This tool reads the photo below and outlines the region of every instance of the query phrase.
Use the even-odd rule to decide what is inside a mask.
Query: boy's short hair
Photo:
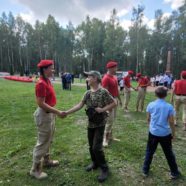
[[[155,94],[158,98],[164,98],[168,95],[167,94],[168,89],[167,88],[163,86],[159,86],[157,89],[156,87]]]

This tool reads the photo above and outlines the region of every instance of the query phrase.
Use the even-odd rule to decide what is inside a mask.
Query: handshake
[[[63,118],[64,118],[69,114],[65,111],[61,111],[58,113],[58,117]]]

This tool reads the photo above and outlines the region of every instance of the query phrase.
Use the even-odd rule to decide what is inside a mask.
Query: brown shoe
[[[59,161],[57,160],[51,160],[50,158],[50,154],[46,154],[44,157],[43,166],[46,167],[50,168],[51,167],[55,167],[59,165]]]
[[[42,167],[41,163],[34,163],[30,171],[30,176],[31,176],[39,180],[47,178],[49,176],[44,172],[42,172]]]
[[[39,180],[47,178],[48,176],[45,172],[31,171],[30,170],[30,175],[35,178]]]
[[[49,167],[47,168],[59,166],[59,161],[57,160],[47,160],[49,161],[44,161],[43,164],[44,167]]]

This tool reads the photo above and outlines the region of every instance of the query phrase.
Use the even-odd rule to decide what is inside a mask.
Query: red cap
[[[181,74],[181,75],[185,80],[186,76],[186,71],[182,71]]]
[[[47,66],[55,64],[54,63],[54,61],[52,60],[42,60],[38,63],[37,67],[39,68]]]
[[[129,75],[132,75],[133,73],[132,69],[131,71],[130,69],[128,72]]]
[[[138,78],[142,76],[142,74],[141,73],[137,73],[136,76],[137,78],[138,76]]]
[[[107,69],[112,68],[117,66],[117,62],[111,61],[109,61],[106,66]]]

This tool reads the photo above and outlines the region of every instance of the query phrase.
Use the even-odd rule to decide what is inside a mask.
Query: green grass
[[[73,185],[78,186],[82,185],[87,186],[98,185],[96,178],[100,171],[88,173],[84,171],[85,166],[90,163],[90,158],[88,149],[86,129],[87,127],[84,109],[62,120],[58,118],[56,124],[56,130],[54,142],[52,148],[52,154],[53,158],[60,160],[60,166],[56,168],[45,169],[49,176],[46,180],[39,181],[32,178],[28,175],[32,162],[32,151],[36,141],[36,130],[33,118],[33,113],[36,108],[34,92],[34,84],[16,82],[0,79],[0,100],[1,104],[0,111],[0,122],[1,126],[0,131],[1,138],[0,143],[0,185],[27,186],[31,186],[35,185],[42,186],[69,186]],[[109,164],[111,172],[109,179],[103,185],[117,186],[130,185],[185,185],[186,165],[186,150],[185,146],[186,140],[186,132],[182,132],[182,126],[177,127],[177,138],[173,144],[174,151],[176,155],[178,165],[183,175],[181,179],[174,181],[170,181],[168,175],[169,169],[164,156],[160,147],[159,147],[153,160],[150,177],[144,180],[141,174],[141,169],[144,159],[148,130],[145,113],[134,113],[136,92],[132,92],[132,96],[130,104],[131,113],[124,114],[121,108],[118,108],[117,119],[114,128],[114,136],[121,139],[121,142],[113,142],[109,148],[105,149],[105,154]],[[56,107],[64,110],[69,108],[79,102],[82,96],[85,91],[85,87],[72,86],[72,91],[61,91],[61,84],[55,84],[55,88],[57,96],[58,103]],[[152,93],[148,93],[146,100],[146,104],[151,100],[155,99]]]

